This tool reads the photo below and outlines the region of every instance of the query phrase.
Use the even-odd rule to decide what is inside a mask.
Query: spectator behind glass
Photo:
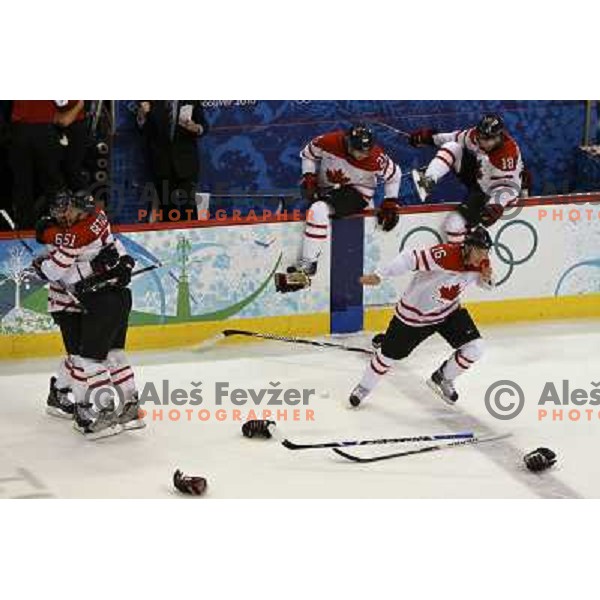
[[[86,151],[87,135],[84,105],[84,100],[69,100],[56,111],[55,122],[61,133],[63,134],[62,168],[67,187],[74,192],[87,188],[86,180],[83,174],[83,165]]]
[[[208,128],[201,102],[196,100],[154,101],[139,101],[137,116],[137,123],[142,133],[147,162],[156,195],[151,209],[162,211],[162,217],[149,210],[152,220],[174,221],[195,219],[197,214],[195,200],[195,195],[199,172],[199,156],[197,142],[199,138],[206,134]]]
[[[59,142],[59,131],[54,123],[58,107],[63,101],[44,100],[40,101],[13,100],[11,126],[10,160],[13,176],[13,190],[12,195],[13,217],[19,229],[33,229],[37,215],[43,212],[44,198],[54,196],[63,183],[60,165],[62,148]]]

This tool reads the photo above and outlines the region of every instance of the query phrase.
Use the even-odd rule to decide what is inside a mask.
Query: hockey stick
[[[407,138],[411,138],[411,134],[407,132],[405,132],[387,124],[381,121],[371,121],[371,123],[384,127],[394,132],[394,133],[398,134]]]
[[[408,436],[397,438],[386,438],[366,440],[356,440],[333,442],[329,442],[310,444],[297,444],[286,439],[281,442],[283,446],[291,450],[316,449],[330,448],[334,449],[352,446],[356,446],[380,444],[423,442],[450,440],[470,440],[474,438],[474,432],[465,432],[463,433],[431,435],[412,436]]]
[[[359,463],[371,463],[399,457],[407,456],[448,449],[468,445],[496,441],[510,437],[513,434],[508,433],[499,435],[479,438],[475,437],[456,441],[445,444],[434,445],[412,450],[389,454],[371,457],[360,457],[343,451],[338,448],[333,448],[333,452],[348,460]]]
[[[348,346],[332,342],[323,342],[314,340],[292,337],[279,336],[271,334],[263,334],[249,331],[229,329],[222,332],[223,336],[226,337],[237,335],[284,342],[308,345],[319,347],[325,347],[336,348],[342,350],[372,355],[373,351],[367,348]]]

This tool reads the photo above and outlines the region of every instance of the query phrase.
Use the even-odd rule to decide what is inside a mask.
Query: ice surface
[[[158,391],[166,378],[171,388],[192,389],[191,382],[202,382],[202,406],[147,406],[150,412],[163,408],[163,421],[150,419],[148,428],[95,442],[87,441],[65,421],[47,416],[44,412],[48,381],[57,363],[53,360],[0,362],[0,497],[129,498],[177,497],[170,484],[175,467],[208,478],[208,498],[329,498],[600,497],[597,457],[600,446],[600,413],[597,406],[565,406],[563,421],[538,420],[538,399],[546,381],[554,381],[559,391],[565,378],[573,388],[592,389],[592,382],[599,382],[600,320],[485,328],[486,353],[481,362],[457,382],[460,398],[457,408],[448,407],[432,394],[423,381],[451,351],[440,338],[429,339],[391,373],[358,411],[347,408],[347,395],[361,375],[367,358],[359,354],[273,342],[237,345],[221,345],[198,351],[133,354],[139,387],[153,381]],[[278,435],[298,441],[323,441],[341,439],[394,437],[471,430],[483,433],[508,432],[514,434],[506,441],[362,465],[350,463],[326,450],[290,452],[275,441],[249,440],[240,436],[241,423],[231,419],[235,408],[246,414],[251,406],[235,407],[229,401],[215,407],[213,390],[216,381],[228,381],[231,388],[272,388],[269,382],[281,382],[281,388],[316,389],[307,408],[314,410],[314,421],[291,421],[293,407],[288,407],[288,420],[278,422]],[[525,409],[515,420],[494,420],[484,406],[484,393],[493,382],[503,379],[515,380],[525,391]],[[539,476],[523,470],[521,454],[542,444],[558,452],[560,461],[556,468]],[[207,409],[213,417],[208,421],[188,420],[185,410]],[[367,346],[370,335],[362,334],[339,339],[342,343]],[[400,450],[399,446],[367,447],[356,451],[364,455]],[[568,420],[567,411],[577,407],[585,417],[576,422]],[[227,410],[227,420],[217,421],[213,416],[217,407]],[[180,421],[170,421],[167,412],[179,409]],[[589,422],[584,410],[595,409]]]

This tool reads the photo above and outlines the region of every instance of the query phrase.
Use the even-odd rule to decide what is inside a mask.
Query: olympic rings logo
[[[508,270],[504,276],[496,282],[496,287],[504,284],[511,276],[515,267],[525,263],[530,260],[537,251],[539,243],[539,239],[536,229],[529,223],[520,219],[515,219],[505,223],[499,228],[495,234],[493,243],[495,254],[500,262],[508,266]],[[525,228],[531,236],[531,248],[522,256],[516,257],[510,246],[501,241],[502,236],[511,228],[517,226],[521,226]],[[425,232],[432,235],[438,244],[444,243],[441,234],[436,230],[427,226],[419,226],[407,232],[402,239],[399,249],[399,253],[403,251],[408,241],[413,235],[421,232]]]

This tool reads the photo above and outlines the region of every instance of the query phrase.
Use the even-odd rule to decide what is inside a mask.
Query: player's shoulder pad
[[[461,246],[456,244],[442,243],[429,248],[429,253],[434,262],[442,268],[442,269],[452,271],[463,271],[464,269],[462,250]]]
[[[344,143],[345,133],[341,130],[323,134],[313,139],[312,144],[324,150],[336,154],[343,153],[345,149]]]
[[[519,148],[515,140],[509,135],[505,133],[502,145],[492,151],[489,155],[489,160],[495,168],[505,171],[513,171],[517,166],[520,153]]]
[[[70,228],[71,232],[75,234],[75,238],[73,248],[81,248],[90,244],[104,235],[109,227],[109,223],[106,215],[102,209],[96,207],[95,211],[76,223]]]

